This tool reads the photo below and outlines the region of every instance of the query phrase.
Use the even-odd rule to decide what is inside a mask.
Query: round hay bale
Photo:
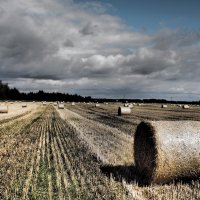
[[[63,103],[59,103],[58,105],[58,109],[64,109],[64,104]]]
[[[161,108],[167,108],[168,106],[164,104],[162,104]]]
[[[0,105],[0,113],[8,113],[8,106],[6,105]]]
[[[27,106],[26,102],[25,104],[24,102],[22,105],[22,108],[26,108]]]
[[[100,107],[100,104],[96,103],[98,104],[95,104],[95,107]]]
[[[126,103],[125,102],[124,107],[129,107],[129,105],[130,104]]]
[[[187,105],[183,105],[182,108],[185,109],[189,109],[189,106]]]
[[[118,110],[118,114],[119,116],[123,115],[127,115],[131,113],[131,108],[129,107],[119,107]]]
[[[133,104],[129,104],[129,106],[128,104],[129,108],[133,108]]]
[[[134,156],[136,168],[143,179],[144,183],[148,184],[153,183],[166,183],[176,179],[183,178],[197,178],[200,174],[200,122],[196,121],[155,121],[153,122],[141,122],[138,126],[134,138]]]
[[[75,103],[73,102],[70,104],[73,106],[75,106]]]

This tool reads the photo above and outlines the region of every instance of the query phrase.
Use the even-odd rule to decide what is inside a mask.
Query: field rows
[[[117,162],[113,162],[110,158],[107,163],[109,166],[104,168],[104,170],[108,175],[112,173],[115,177],[115,179],[121,181],[125,180],[130,192],[132,191],[137,194],[139,194],[138,198],[147,199],[200,199],[200,183],[198,180],[194,181],[172,183],[161,186],[160,185],[154,186],[139,186],[136,182],[139,177],[137,177],[137,172],[134,168],[134,162],[133,157],[130,156],[130,151],[133,155],[133,138],[134,132],[135,126],[138,122],[138,118],[133,116],[126,116],[118,117],[115,112],[111,113],[110,110],[112,109],[105,106],[102,108],[97,107],[97,108],[86,105],[77,106],[75,107],[67,105],[67,109],[65,110],[68,121],[73,121],[74,125],[79,127],[79,131],[81,131],[88,135],[86,138],[90,135],[89,133],[91,129],[91,124],[96,126],[97,131],[95,131],[98,138],[99,132],[103,132],[107,135],[109,135],[109,131],[106,132],[101,129],[99,123],[106,127],[107,130],[113,129],[114,132],[113,127],[117,127],[119,135],[123,131],[123,135],[130,135],[132,138],[127,141],[127,143],[123,143],[119,151],[112,149],[108,139],[105,141],[102,137],[98,143],[102,145],[101,149],[105,147],[105,146],[109,146],[109,155],[124,153],[125,157],[129,159],[125,160],[119,156]],[[171,116],[176,115],[167,110],[168,114],[164,110],[165,115],[160,111],[161,113],[160,119],[167,119],[171,120]],[[200,115],[197,109],[195,120],[200,120]],[[115,143],[121,142],[120,137],[116,137]],[[191,114],[191,110],[190,110],[188,115],[186,115],[184,119],[188,119]],[[150,107],[146,112],[152,112]],[[153,114],[149,116],[154,119]],[[109,114],[106,115],[106,109]],[[102,154],[105,155],[103,151],[101,151]],[[137,112],[134,114],[132,115],[137,115]],[[118,123],[121,118],[120,124]],[[126,129],[123,127],[129,127]],[[108,142],[108,145],[104,144]],[[130,132],[125,132],[127,130]],[[105,119],[102,117],[105,116]],[[109,138],[109,136],[106,137]]]
[[[97,154],[104,162],[105,163],[107,163],[115,165],[132,164],[133,159],[133,155],[132,151],[133,141],[132,137],[117,129],[109,126],[90,119],[85,118],[76,113],[73,112],[69,110],[59,110],[60,115],[64,119],[69,123],[77,130],[79,134],[86,142],[90,146],[91,150]]]
[[[131,116],[117,116],[116,110],[118,105],[96,107],[89,105],[80,104],[75,106],[67,105],[65,109],[58,109],[52,106],[38,106],[30,112],[7,121],[3,121],[0,125],[0,199],[71,199],[109,199],[107,200],[123,199],[200,199],[200,184],[199,180],[194,180],[180,181],[163,185],[158,185],[146,186],[138,182],[140,179],[134,165],[133,150],[133,138],[136,126],[140,121],[140,119],[151,119],[170,120],[178,118],[181,114],[183,119],[189,119],[192,115],[193,110],[171,111],[172,107],[164,111],[156,106],[151,106],[144,108],[138,107],[133,110]],[[194,120],[200,120],[199,110],[197,109],[194,115]],[[184,113],[183,115],[178,112]]]
[[[7,140],[7,153],[0,162],[1,172],[1,177],[4,177],[8,181],[2,180],[0,193],[1,195],[1,199],[80,199],[125,199],[129,198],[125,195],[125,191],[121,183],[115,182],[102,174],[100,168],[101,162],[97,160],[84,143],[78,138],[75,130],[68,124],[62,120],[53,108],[48,108],[48,110],[38,113],[37,116],[32,117],[30,122],[24,128],[20,129],[19,134],[14,136],[17,144],[16,147]],[[11,164],[9,160],[20,159]],[[7,137],[5,132],[2,136]],[[12,153],[11,150],[11,144],[12,146]]]
[[[39,104],[33,103],[20,103],[8,104],[8,103],[6,104],[0,103],[0,105],[7,105],[8,107],[8,113],[4,114],[1,113],[0,116],[0,124],[16,119],[19,117],[23,116],[37,109],[38,106],[39,108]],[[28,106],[23,108],[22,109],[22,105],[25,104]]]
[[[188,110],[173,106],[168,107],[167,109],[163,109],[158,105],[152,105],[134,106],[132,109],[131,115],[123,116],[117,116],[117,112],[118,108],[121,104],[113,104],[105,105],[101,104],[100,107],[95,107],[95,105],[89,105],[77,104],[76,106],[72,106],[68,104],[67,104],[66,108],[77,113],[78,114],[88,119],[94,120],[101,123],[118,129],[129,135],[133,136],[135,131],[136,126],[143,120],[195,120],[200,121],[200,108],[198,107],[193,107]]]

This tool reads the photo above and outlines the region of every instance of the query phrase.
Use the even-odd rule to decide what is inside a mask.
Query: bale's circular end
[[[155,131],[151,123],[147,122],[142,122],[138,125],[134,138],[134,154],[135,164],[141,178],[143,182],[148,184],[152,181],[156,167],[157,151],[156,144]]]

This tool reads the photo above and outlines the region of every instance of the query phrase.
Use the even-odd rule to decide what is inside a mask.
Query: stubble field
[[[106,105],[102,103],[99,108],[92,104],[91,105],[80,103],[73,106],[70,104],[65,104],[65,109],[57,109],[57,106],[47,104],[45,106],[40,103],[31,103],[23,113],[20,109],[10,114],[0,114],[0,199],[109,199],[196,199],[200,199],[200,180],[182,180],[162,185],[155,185],[147,186],[142,183],[135,167],[133,155],[133,139],[136,128],[140,121],[145,120],[189,120],[200,121],[200,107],[193,106],[188,109],[184,109],[170,104],[167,108],[162,109],[159,104],[151,104],[139,106],[133,106],[131,115],[123,116],[117,116],[117,109],[120,104],[116,103]],[[13,107],[21,108],[18,104],[14,103]]]

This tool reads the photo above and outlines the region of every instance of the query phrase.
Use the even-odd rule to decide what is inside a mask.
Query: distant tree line
[[[200,102],[200,101],[189,101],[191,102],[187,101],[169,101],[165,99],[110,99],[101,98],[97,99],[93,99],[94,102],[100,102],[98,103],[109,102],[118,102],[127,103],[125,102],[132,103],[162,103],[177,104],[198,104],[199,106]]]
[[[87,102],[92,101],[91,97],[83,97],[79,95],[75,94],[73,94],[75,95],[56,92],[51,93],[45,92],[41,90],[35,93],[31,92],[27,93],[20,92],[15,88],[9,88],[8,84],[2,83],[1,79],[0,82],[0,100],[16,100],[35,101],[74,101],[76,102],[83,101]]]
[[[55,92],[51,93],[45,92],[41,90],[35,93],[31,92],[27,93],[20,92],[15,88],[9,88],[8,84],[2,83],[1,79],[0,82],[0,100],[16,100],[35,101],[66,101],[85,102],[97,102],[101,103],[106,102],[121,102],[125,103],[126,102],[145,103],[178,103],[182,104],[187,103],[196,104],[200,104],[200,101],[187,102],[185,101],[168,101],[164,99],[113,99],[99,98],[83,97],[79,95],[76,94],[72,95],[73,94]]]

